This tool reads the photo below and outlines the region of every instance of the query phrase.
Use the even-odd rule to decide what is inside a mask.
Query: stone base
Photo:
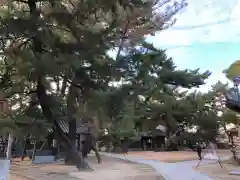
[[[55,156],[35,156],[35,160],[31,162],[35,164],[46,163],[52,163],[56,162],[56,160]]]

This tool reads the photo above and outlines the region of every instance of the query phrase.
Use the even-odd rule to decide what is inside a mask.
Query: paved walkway
[[[161,174],[167,180],[214,180],[214,179],[209,177],[206,175],[196,171],[191,168],[198,164],[198,160],[180,162],[174,163],[167,163],[159,161],[153,160],[147,160],[137,157],[135,157],[127,155],[127,156],[115,154],[105,153],[101,153],[104,155],[130,161],[133,162],[145,164],[152,166],[155,170]],[[202,165],[206,164],[213,163],[213,161],[209,160],[205,160],[200,164]]]

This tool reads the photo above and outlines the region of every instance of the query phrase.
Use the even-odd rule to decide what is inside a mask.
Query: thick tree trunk
[[[68,137],[70,140],[72,147],[76,149],[77,151],[76,142],[76,120],[72,120],[74,121],[71,121],[67,124],[69,124],[69,130]],[[66,156],[65,163],[69,165],[73,164],[74,160],[75,159],[71,159],[72,156],[70,154],[66,154]]]
[[[61,95],[64,96],[65,94],[66,89],[67,85],[67,77],[65,76],[63,80],[63,81],[61,89]]]
[[[79,155],[77,151],[76,150],[75,146],[73,146],[71,141],[64,133],[60,127],[57,121],[53,116],[50,105],[49,104],[49,100],[50,96],[46,94],[46,92],[45,88],[42,83],[42,78],[40,75],[38,79],[37,90],[37,96],[39,100],[40,105],[43,112],[44,117],[50,122],[54,122],[54,127],[53,127],[59,140],[59,142],[66,151],[71,157],[72,160],[73,158],[74,163],[78,169],[79,170],[84,169],[88,169],[90,168],[86,162],[84,160],[81,154]]]
[[[22,151],[21,160],[22,162],[24,159],[26,154],[27,140],[30,135],[28,135],[25,140],[24,143]]]
[[[88,153],[90,153],[91,149],[92,150],[94,151],[97,158],[98,163],[101,163],[101,159],[100,154],[97,148],[95,138],[91,132],[88,133],[90,134],[85,134],[85,138],[86,137],[84,141],[84,145],[82,151],[83,157],[87,157]]]
[[[79,170],[89,168],[88,164],[85,162],[81,155],[79,156],[78,152],[76,150],[75,145],[73,148],[71,141],[64,133],[60,127],[57,121],[56,117],[53,116],[51,106],[52,105],[48,103],[51,101],[51,96],[46,94],[46,90],[44,86],[42,80],[43,80],[43,76],[40,71],[39,73],[38,71],[37,87],[37,91],[36,92],[38,99],[40,105],[44,116],[49,122],[54,122],[54,129],[57,134],[58,139],[60,139],[60,143],[64,148],[69,155],[71,155],[71,156],[74,161],[74,163]],[[36,1],[32,0],[28,0],[27,3],[29,7],[30,11],[30,15],[33,17],[38,18],[40,14],[37,10],[37,6]],[[32,38],[33,40],[33,45],[35,52],[40,53],[38,54],[42,53],[42,43],[40,38],[36,35]],[[38,28],[36,28],[35,30],[37,35]],[[54,6],[54,3],[52,3],[52,6]]]
[[[78,95],[78,89],[72,85],[71,85],[69,89],[69,91],[67,99],[67,110],[68,120],[69,128],[68,137],[70,140],[72,147],[75,147],[73,148],[77,149],[76,144],[76,120],[77,104],[76,100]],[[71,155],[67,153],[65,163],[68,164],[72,164],[74,160],[75,159],[71,159]],[[74,82],[76,81],[74,80],[73,80]]]
[[[101,163],[101,157],[96,145],[93,145],[92,150],[94,151],[97,158],[98,163]]]
[[[36,151],[36,146],[37,142],[38,141],[34,140],[34,145],[32,155],[32,163],[35,159]]]

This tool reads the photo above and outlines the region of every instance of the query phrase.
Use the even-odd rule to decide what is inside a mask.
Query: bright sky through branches
[[[177,16],[177,21],[174,26],[167,30],[157,33],[155,37],[149,37],[148,40],[152,42],[155,46],[168,49],[168,55],[173,57],[175,63],[181,68],[199,68],[203,70],[209,70],[213,72],[211,77],[208,81],[208,84],[202,88],[203,92],[209,89],[210,85],[219,80],[227,82],[226,77],[222,74],[222,70],[228,67],[231,63],[240,58],[240,53],[239,49],[240,45],[240,18],[238,14],[240,10],[240,0],[223,1],[215,0],[203,0],[199,1],[193,0],[188,0],[188,7]]]

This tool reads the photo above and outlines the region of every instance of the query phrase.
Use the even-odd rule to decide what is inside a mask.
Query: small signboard
[[[240,76],[237,76],[232,79],[234,84],[235,85],[239,85],[240,83]]]

